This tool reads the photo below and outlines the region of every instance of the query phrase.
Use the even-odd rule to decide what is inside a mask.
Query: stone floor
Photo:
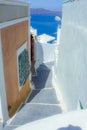
[[[51,63],[47,64],[44,64],[40,65],[40,66],[37,70],[37,76],[32,78],[32,81],[35,88],[34,89],[28,99],[26,103],[22,105],[21,109],[18,111],[16,115],[10,123],[11,124],[6,125],[4,128],[4,130],[13,130],[15,128],[30,122],[35,121],[41,119],[43,119],[50,116],[55,115],[59,113],[61,113],[61,108],[58,100],[56,94],[55,89],[52,83],[52,68],[53,64]]]

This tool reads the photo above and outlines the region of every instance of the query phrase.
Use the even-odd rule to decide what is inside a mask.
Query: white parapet
[[[87,110],[83,110],[85,111],[75,111],[67,113],[55,115],[55,116],[50,117],[40,120],[30,123],[24,125],[15,129],[16,130],[26,130],[24,129],[29,130],[27,129],[32,130],[87,130]]]
[[[42,34],[37,37],[38,42],[42,43],[46,43],[51,41],[56,39],[55,38],[55,37],[45,34]]]

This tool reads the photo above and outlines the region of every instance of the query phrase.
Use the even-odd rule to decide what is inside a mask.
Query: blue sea
[[[31,26],[36,29],[37,29],[37,35],[41,35],[41,34],[45,33],[49,35],[54,36],[56,38],[57,37],[57,33],[58,23],[59,22],[55,21],[55,15],[31,15]]]

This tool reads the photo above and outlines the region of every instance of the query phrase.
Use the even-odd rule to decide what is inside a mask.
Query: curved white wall
[[[63,96],[65,102],[67,106],[68,110],[72,110],[77,109],[78,103],[79,99],[80,100],[84,108],[87,108],[87,1],[85,0],[76,0],[73,2],[68,2],[67,4],[63,4],[63,13],[62,26],[60,42],[59,49],[59,54],[58,58],[56,71],[58,83],[58,85],[60,89]]]

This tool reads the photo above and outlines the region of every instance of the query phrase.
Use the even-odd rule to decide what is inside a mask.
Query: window
[[[17,57],[18,71],[18,76],[19,88],[24,85],[29,75],[30,70],[29,61],[28,50],[26,48],[26,43],[20,47],[17,52]]]

